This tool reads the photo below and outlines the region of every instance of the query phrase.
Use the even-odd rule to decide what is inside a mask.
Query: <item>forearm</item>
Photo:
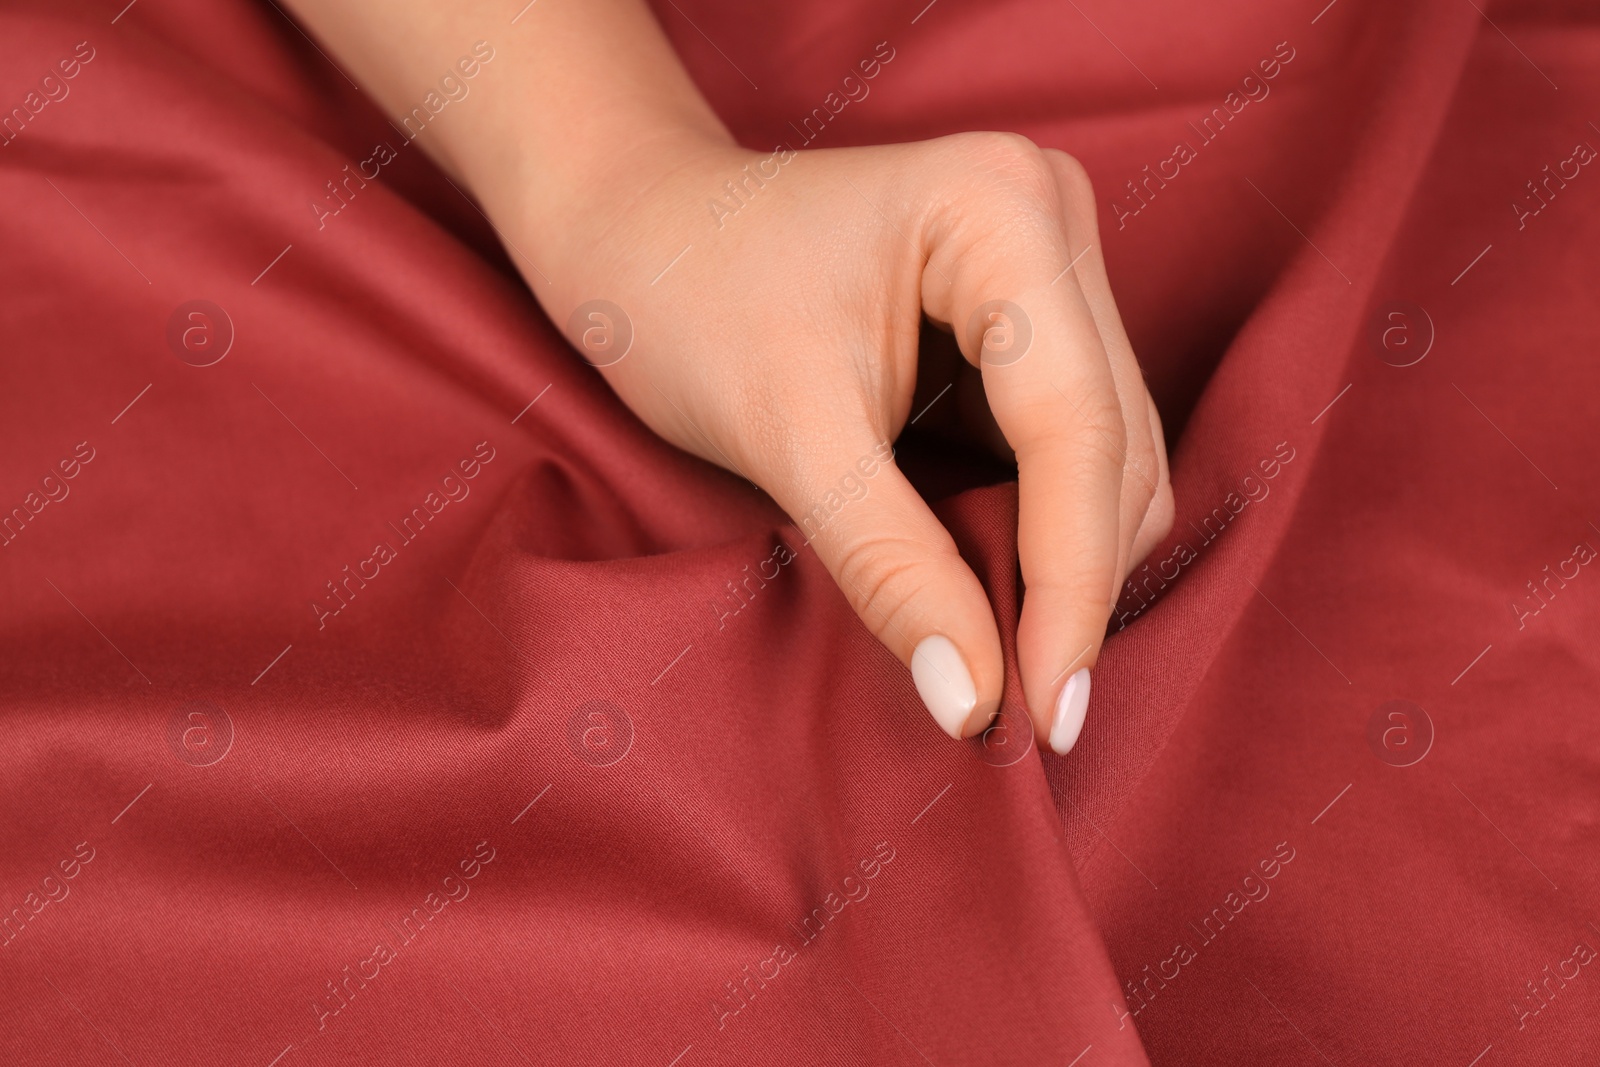
[[[537,1],[518,14],[513,2],[477,0],[287,0],[296,15],[416,145],[473,194],[496,225],[560,261],[574,235],[592,231],[584,216],[611,210],[637,192],[646,175],[671,170],[686,153],[731,143],[731,138],[689,78],[643,0]],[[541,289],[536,272],[528,281]]]

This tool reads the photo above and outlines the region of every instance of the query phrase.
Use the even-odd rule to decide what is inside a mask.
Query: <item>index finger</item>
[[[948,294],[936,303],[964,328],[959,335],[964,355],[981,368],[991,411],[1017,456],[1019,484],[1018,548],[1025,590],[1017,643],[1024,693],[1038,736],[1057,752],[1068,752],[1077,739],[1088,701],[1091,669],[1096,663],[1117,586],[1121,536],[1120,509],[1126,433],[1113,370],[1091,310],[1072,272],[1062,270],[1070,261],[1054,180],[1042,154],[1021,149],[1010,165],[1022,178],[1007,185],[1012,194],[999,204],[991,198],[973,221],[974,238],[956,245],[960,252],[929,263],[949,276]]]

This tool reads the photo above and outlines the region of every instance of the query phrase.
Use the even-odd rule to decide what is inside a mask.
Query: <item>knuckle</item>
[[[1035,458],[1079,476],[1090,476],[1110,470],[1122,473],[1128,465],[1126,431],[1118,410],[1099,411],[1079,402],[1075,411],[1042,415],[1028,434],[1027,447],[1019,449],[1019,464],[1031,465],[1030,460]]]
[[[1096,469],[1107,468],[1114,469],[1120,475],[1126,466],[1126,455],[1125,438],[1118,423],[1113,427],[1095,427],[1077,436],[1075,446],[1083,457],[1086,465]]]
[[[1139,558],[1130,558],[1128,571],[1134,570],[1148,553],[1164,541],[1174,528],[1176,512],[1174,495],[1169,482],[1163,480],[1157,486],[1139,520],[1135,534],[1135,544]]]
[[[1159,465],[1152,443],[1148,439],[1142,444],[1135,444],[1129,451],[1126,466],[1132,477],[1125,480],[1135,494],[1135,499],[1139,502],[1141,511],[1146,512],[1160,491],[1161,481]]]
[[[1053,170],[1056,181],[1062,192],[1070,202],[1085,205],[1092,208],[1094,201],[1093,185],[1087,170],[1077,158],[1063,151],[1047,148],[1044,153]]]
[[[1061,558],[1034,561],[1031,568],[1025,564],[1023,568],[1025,596],[1042,596],[1057,611],[1062,613],[1069,623],[1082,628],[1085,637],[1096,638],[1100,636],[1107,607],[1106,594],[1111,584],[1111,562],[1104,569],[1084,567],[1081,563]]]
[[[886,638],[895,638],[914,629],[909,618],[915,591],[932,584],[933,559],[919,546],[912,546],[896,536],[881,535],[860,538],[845,546],[840,554],[836,572],[850,602],[872,631]]]
[[[1072,404],[1073,416],[1055,422],[1055,432],[1064,443],[1096,460],[1102,460],[1121,469],[1129,463],[1127,431],[1120,408],[1112,397],[1097,401],[1079,400]]]
[[[1092,181],[1086,169],[1075,157],[1055,150],[1047,150],[1061,201],[1061,212],[1076,242],[1097,243],[1099,231],[1095,193]]]
[[[1145,523],[1149,528],[1155,540],[1159,542],[1171,532],[1175,522],[1175,498],[1170,483],[1163,478],[1146,510]]]
[[[1053,167],[1043,151],[1029,139],[1019,134],[1003,132],[983,132],[962,135],[961,146],[970,169],[989,187],[1007,190],[1030,203],[1054,205],[1058,199]]]

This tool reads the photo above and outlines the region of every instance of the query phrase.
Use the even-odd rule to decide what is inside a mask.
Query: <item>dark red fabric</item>
[[[717,109],[752,148],[788,140],[880,41],[895,57],[814,136],[818,148],[1001,127],[1074,152],[1094,175],[1111,282],[1171,433],[1179,523],[1125,596],[1078,747],[1067,760],[948,742],[808,552],[738,602],[729,596],[791,533],[763,495],[650,436],[546,323],[478,215],[271,4],[11,3],[0,14],[0,107],[25,109],[0,146],[4,370],[0,404],[0,616],[6,732],[0,760],[0,1062],[98,1064],[568,1063],[1175,1064],[1592,1064],[1600,1054],[1597,660],[1597,311],[1600,176],[1575,158],[1599,146],[1600,34],[1586,5],[1429,3],[812,3],[768,10],[722,0],[663,3],[661,20]],[[1016,604],[1013,487],[968,488],[939,507],[993,597],[1009,647]],[[321,228],[309,203],[383,141],[397,156]],[[934,446],[902,439],[908,470]]]

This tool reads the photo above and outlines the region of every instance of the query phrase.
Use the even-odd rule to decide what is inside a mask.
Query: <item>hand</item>
[[[925,503],[892,465],[872,467],[907,421],[917,376],[920,314],[952,327],[966,360],[980,368],[991,413],[1016,458],[1020,479],[1019,554],[1026,589],[1017,642],[1025,698],[1039,738],[1060,753],[1076,742],[1107,617],[1124,577],[1170,528],[1173,510],[1161,429],[1115,309],[1100,256],[1090,183],[1072,158],[1006,134],[966,134],[918,144],[766,156],[739,149],[684,70],[643,0],[530,6],[495,38],[458,52],[506,15],[495,0],[288,0],[398,123],[434,84],[461,95],[473,79],[471,105],[452,108],[414,142],[474,195],[505,237],[533,292],[558,324],[593,298],[621,305],[637,330],[632,350],[602,372],[628,406],[669,441],[753,479],[794,517],[867,626],[908,666],[934,718],[954,737],[979,732],[998,707],[1004,673],[997,627],[979,583]],[[737,213],[709,207],[733,182],[744,190]],[[830,495],[859,485],[868,491],[835,512]],[[819,501],[829,518],[806,525]],[[534,249],[544,273],[522,256]]]
[[[994,419],[1016,457],[1020,484],[1019,553],[1026,590],[1017,641],[1024,696],[1039,739],[1064,754],[1078,737],[1107,620],[1124,579],[1171,528],[1173,505],[1161,426],[1117,313],[1100,253],[1091,185],[1075,159],[1009,134],[977,133],[905,145],[769,155],[744,151],[720,135],[659,136],[608,179],[592,181],[553,249],[543,229],[548,278],[528,278],[557,324],[597,297],[616,303],[632,321],[633,344],[619,360],[600,319],[580,318],[570,337],[635,413],[668,441],[759,484],[793,518],[866,626],[911,669],[918,691],[943,730],[958,738],[981,732],[999,706],[1003,677],[1002,649],[987,597],[948,533],[894,465],[887,449],[911,417],[921,315],[952,328],[965,359],[978,368]]]

